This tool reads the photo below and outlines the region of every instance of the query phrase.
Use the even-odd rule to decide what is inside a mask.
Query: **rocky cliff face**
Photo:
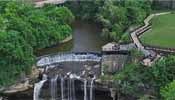
[[[43,73],[43,70],[41,69],[39,69],[34,66],[32,68],[32,74],[28,76],[27,76],[22,80],[24,81],[18,82],[17,83],[7,87],[4,87],[0,88],[0,93],[7,94],[11,94],[19,92],[28,90],[29,89],[33,88],[33,86],[35,82],[38,78],[40,73]],[[0,99],[1,100],[1,96]]]

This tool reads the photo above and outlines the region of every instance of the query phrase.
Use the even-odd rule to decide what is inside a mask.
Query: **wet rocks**
[[[4,94],[13,94],[19,92],[25,91],[33,88],[33,85],[38,78],[40,76],[38,75],[44,72],[40,69],[37,69],[34,65],[32,68],[32,74],[28,76],[24,75],[22,76],[26,76],[21,79],[21,77],[17,83],[7,87],[4,87],[0,88],[0,91]]]
[[[19,83],[11,86],[7,88],[9,89],[7,89],[2,93],[9,94],[19,92],[27,90],[31,88],[34,88],[32,87],[34,86],[29,84],[29,80],[25,81],[27,82],[21,83]]]

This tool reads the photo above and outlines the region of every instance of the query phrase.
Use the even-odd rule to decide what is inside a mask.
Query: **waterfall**
[[[76,100],[75,87],[75,82],[73,78],[72,81],[72,90],[73,100]]]
[[[91,81],[90,92],[90,100],[93,100],[93,90],[95,77],[94,78],[93,77]]]
[[[56,100],[57,98],[57,83],[58,75],[55,76],[55,77],[51,79],[51,84],[50,82],[51,88],[51,100]]]
[[[42,80],[47,80],[47,76],[48,75],[44,74],[43,73]]]
[[[76,77],[72,74],[71,73],[67,82],[68,86],[68,100],[76,100],[75,87],[74,78]]]
[[[35,83],[34,90],[33,99],[36,100],[40,100],[39,96],[40,94],[41,89],[44,84],[47,80],[46,76],[44,76],[45,74],[42,76],[44,77],[43,80],[39,81],[41,82]]]
[[[69,82],[69,89],[70,87],[69,92],[70,96],[70,100],[72,100],[72,79],[70,77]]]
[[[101,57],[97,56],[99,55],[93,54],[88,53],[90,54],[77,54],[71,53],[69,54],[59,54],[51,56],[47,55],[49,56],[42,57],[38,60],[36,65],[41,67],[49,65],[48,67],[56,67],[54,66],[49,66],[55,63],[65,62],[76,61],[74,62],[79,61],[77,62],[83,61],[81,62],[88,61],[94,61],[99,62],[101,61]]]
[[[64,77],[61,77],[61,100],[64,100]]]
[[[84,83],[84,100],[87,100],[87,80],[85,78]]]
[[[67,94],[67,100],[70,100],[70,84],[69,83],[70,79],[67,79],[67,92],[68,96]]]

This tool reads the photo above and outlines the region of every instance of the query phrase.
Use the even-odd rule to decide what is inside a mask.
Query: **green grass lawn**
[[[175,14],[166,14],[168,15],[164,15],[158,16],[153,18],[151,22],[152,22],[152,30],[149,31],[144,33],[141,37],[141,41],[145,44],[149,44],[150,45],[163,47],[168,48],[175,48]]]

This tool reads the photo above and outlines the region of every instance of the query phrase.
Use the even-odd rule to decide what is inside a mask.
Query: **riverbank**
[[[5,94],[13,94],[19,92],[26,91],[30,89],[33,89],[35,81],[36,81],[39,76],[40,73],[43,73],[43,70],[41,69],[39,69],[34,66],[33,65],[31,75],[25,77],[25,79],[18,79],[21,81],[18,81],[14,84],[10,86],[1,87],[0,89],[0,93]],[[69,36],[65,38],[65,39],[60,42],[59,43],[59,44],[63,44],[72,40],[73,39],[72,35]]]
[[[20,92],[26,91],[30,89],[33,89],[34,85],[34,84],[37,80],[40,74],[44,72],[44,70],[37,68],[34,66],[33,65],[31,74],[22,79],[20,77],[16,83],[10,86],[2,87],[0,89],[0,93],[3,94],[7,95],[10,94],[14,94]]]
[[[65,39],[60,42],[61,43],[59,44],[64,43],[71,41],[73,38],[73,36],[71,35],[65,38]]]
[[[60,52],[93,52],[93,51],[96,52],[101,51],[101,47],[107,43],[108,43],[109,40],[102,37],[101,30],[101,29],[100,25],[97,24],[90,21],[91,22],[85,21],[77,20],[72,23],[72,27],[73,31],[72,36],[70,36],[65,39],[57,44],[47,48],[41,49],[34,53],[38,56],[37,57],[45,55],[52,54]]]
[[[71,35],[66,38],[60,42],[58,44],[51,47],[46,48],[38,51],[39,55],[43,55],[48,54],[59,52],[65,52],[74,50],[75,52],[82,51],[88,51],[86,50],[95,51],[101,51],[101,47],[108,42],[106,41],[102,41],[104,40],[100,38],[101,29],[95,23],[82,21],[75,21],[73,27],[73,35]],[[21,91],[25,91],[29,89],[33,88],[34,83],[29,82],[25,81],[21,82],[23,83],[19,82],[13,85],[8,87],[9,88],[5,88],[1,91],[6,91],[8,93],[12,93]],[[39,75],[39,70],[41,69],[35,69],[34,71],[33,69],[31,76],[28,76],[28,80],[37,80],[37,78]],[[42,72],[41,70],[40,72]]]

